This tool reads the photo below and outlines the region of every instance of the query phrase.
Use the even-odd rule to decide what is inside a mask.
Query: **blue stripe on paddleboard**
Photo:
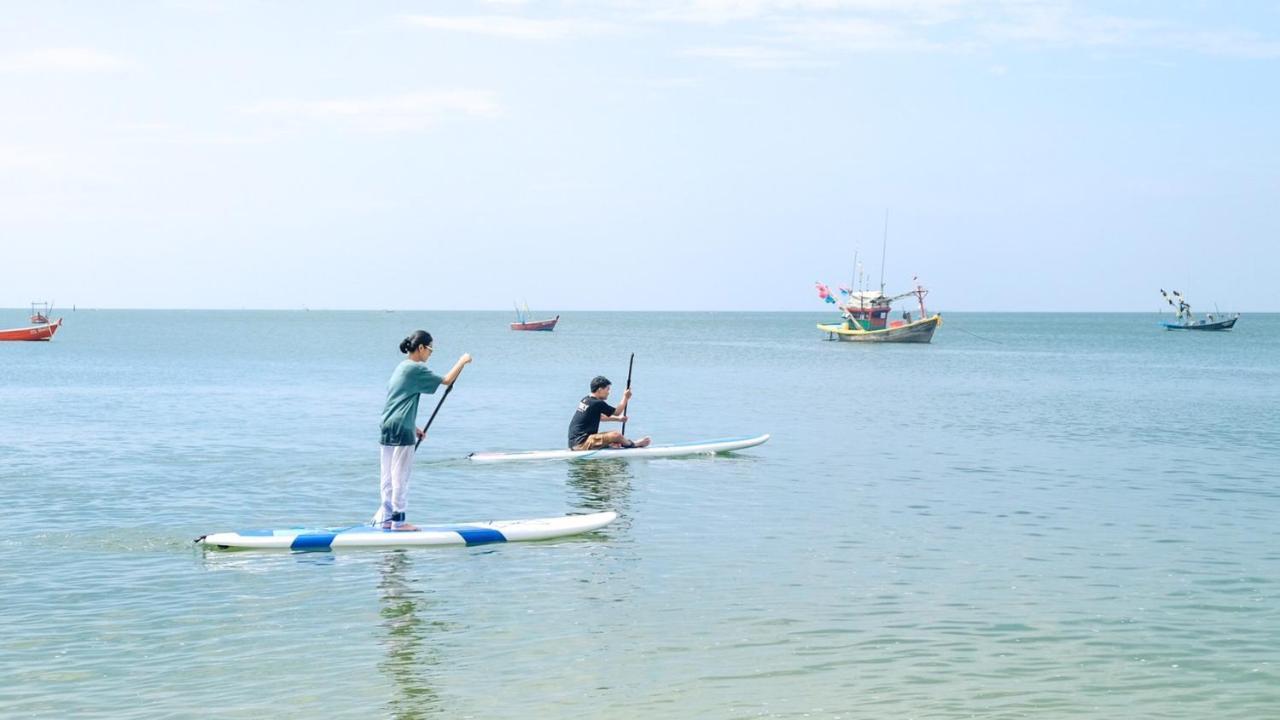
[[[454,529],[464,540],[468,546],[480,545],[485,544],[503,542],[507,541],[506,537],[499,531],[491,528],[475,528],[461,527]]]
[[[317,534],[301,534],[295,537],[290,546],[290,550],[324,551],[328,551],[335,537],[334,533],[319,533]]]

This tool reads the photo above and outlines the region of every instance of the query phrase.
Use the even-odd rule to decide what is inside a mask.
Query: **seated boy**
[[[571,420],[568,431],[568,445],[571,450],[596,450],[607,447],[616,447],[627,448],[648,446],[651,441],[648,436],[633,442],[617,431],[599,432],[600,421],[619,422],[626,422],[625,410],[633,391],[629,389],[624,391],[623,400],[616,409],[605,402],[610,394],[611,382],[603,376],[597,376],[590,383],[591,393],[581,400]]]

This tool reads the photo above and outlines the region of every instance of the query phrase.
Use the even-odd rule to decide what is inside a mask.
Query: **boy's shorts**
[[[611,433],[597,433],[589,436],[580,443],[572,448],[574,451],[586,451],[602,449],[610,445],[609,437]]]

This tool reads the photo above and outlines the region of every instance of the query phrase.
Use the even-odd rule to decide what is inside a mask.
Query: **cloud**
[[[120,57],[87,48],[50,48],[22,52],[0,56],[0,73],[44,73],[48,72],[71,73],[106,73],[123,71],[135,67],[135,63]]]
[[[1189,51],[1218,56],[1248,59],[1273,59],[1280,58],[1280,42],[1265,39],[1253,32],[1223,31],[1169,31],[1164,33],[1160,40],[1163,45]]]
[[[1280,57],[1280,41],[1269,40],[1251,31],[1188,28],[1166,20],[1083,14],[1066,5],[1044,4],[1017,8],[1000,19],[977,24],[976,34],[990,45],[1017,44],[1065,48],[1075,47],[1135,50],[1151,49],[1187,52],[1212,56],[1259,59],[1272,59]]]
[[[904,26],[861,19],[843,19],[830,21],[807,21],[779,24],[780,33],[799,46],[815,49],[856,52],[888,51],[897,52],[935,52],[968,48],[968,43],[944,42],[930,39],[926,35]]]
[[[610,23],[584,19],[537,19],[506,15],[464,16],[415,16],[401,18],[408,25],[436,30],[467,33],[514,39],[542,41],[557,40],[573,37],[598,35],[617,31],[618,26]]]
[[[821,67],[827,65],[806,53],[777,47],[754,45],[724,46],[691,48],[681,53],[688,56],[724,61],[740,67],[755,69],[793,69]]]
[[[373,132],[398,132],[427,130],[446,115],[460,115],[478,117],[493,117],[500,114],[501,108],[495,94],[488,91],[466,90],[410,93],[383,97],[312,100],[280,99],[261,102],[245,108],[244,112],[253,115],[268,115],[299,118],[309,120],[328,120],[350,125],[361,130]]]
[[[1121,51],[1164,51],[1249,59],[1280,58],[1280,42],[1249,29],[1211,28],[1170,17],[1161,5],[1139,5],[1150,17],[1098,14],[1071,0],[656,0],[651,3],[622,2],[616,5],[610,21],[578,18],[534,18],[513,14],[462,16],[408,15],[400,21],[414,27],[522,40],[545,41],[623,32],[625,28],[666,23],[721,26],[730,39],[714,47],[693,49],[687,55],[718,58],[745,67],[766,68],[828,64],[817,60],[815,54],[890,52],[967,52],[1011,47],[1041,49],[1106,48]],[[490,4],[523,5],[526,0],[487,0]]]
[[[931,24],[952,20],[983,7],[999,4],[1001,0],[690,0],[668,3],[657,8],[653,13],[654,18],[685,22],[719,24],[766,19],[813,17],[822,15],[833,17],[856,15],[864,16],[883,15],[907,18],[916,23]]]
[[[661,5],[648,16],[649,21],[729,25],[750,33],[753,42],[798,53],[885,52],[963,52],[1009,48],[1053,49],[1100,48],[1126,52],[1161,51],[1246,59],[1274,59],[1280,57],[1280,41],[1251,30],[1206,27],[1168,16],[1129,17],[1094,13],[1069,0],[683,0]],[[1161,5],[1138,5],[1149,13],[1160,13]],[[732,53],[725,53],[723,59],[736,61]]]

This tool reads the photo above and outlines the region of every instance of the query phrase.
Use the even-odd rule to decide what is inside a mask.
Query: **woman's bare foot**
[[[646,436],[641,439],[635,442],[634,447],[638,448],[642,448],[647,447],[651,444],[651,438],[648,436]]]
[[[408,523],[404,523],[397,527],[391,528],[395,531],[417,531],[420,529],[418,527]]]

